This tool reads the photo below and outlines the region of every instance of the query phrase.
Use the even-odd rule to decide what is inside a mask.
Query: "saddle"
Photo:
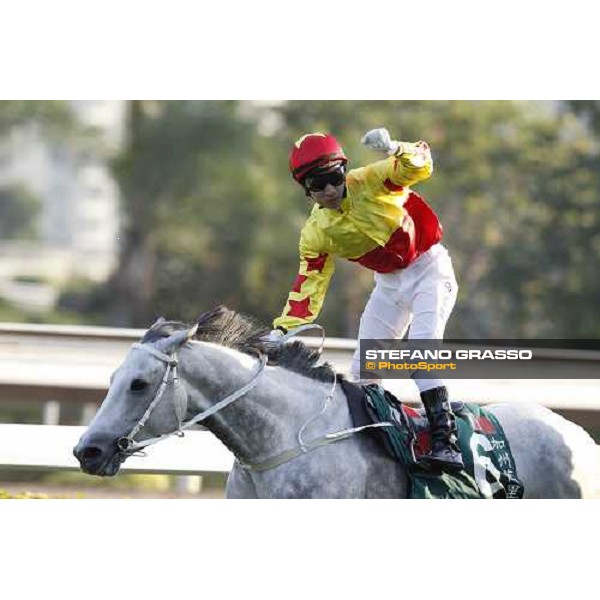
[[[388,391],[377,385],[360,386],[344,380],[340,383],[346,395],[354,427],[390,422],[390,427],[380,427],[366,430],[384,449],[390,457],[404,465],[409,476],[410,498],[522,498],[524,493],[523,483],[518,479],[516,468],[510,447],[502,428],[495,416],[478,405],[461,402],[452,402],[451,406],[456,418],[459,445],[466,468],[458,473],[451,473],[431,467],[421,459],[431,450],[431,430],[424,410],[407,406]]]

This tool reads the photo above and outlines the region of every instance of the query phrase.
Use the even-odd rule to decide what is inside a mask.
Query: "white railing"
[[[143,335],[144,330],[81,326],[41,325],[0,323],[0,402],[12,401],[25,402],[29,400],[45,403],[52,402],[46,411],[51,423],[58,423],[56,403],[72,402],[83,407],[84,414],[81,422],[85,424],[105,394],[111,374],[123,360],[131,344]],[[600,352],[586,352],[567,350],[544,350],[535,352],[545,370],[550,365],[565,375],[563,380],[514,380],[492,381],[456,380],[450,382],[451,391],[457,397],[471,401],[491,402],[530,399],[553,408],[571,410],[600,411]],[[326,338],[323,357],[341,372],[347,372],[356,343],[353,339]],[[417,401],[416,385],[403,380],[387,380],[386,387],[407,401]],[[301,338],[310,346],[319,345],[320,338]],[[573,374],[587,379],[571,379]]]
[[[79,464],[71,452],[86,428],[81,426],[62,426],[7,424],[0,424],[0,468],[18,470],[48,470],[75,471],[79,470]],[[207,431],[190,431],[182,438],[173,436],[147,449],[147,456],[143,457],[131,456],[122,466],[123,471],[131,473],[144,473],[178,475],[204,475],[212,473],[226,473],[232,468],[234,457],[220,441]]]
[[[75,470],[79,467],[71,451],[83,431],[83,427],[61,425],[61,404],[68,401],[81,407],[81,424],[87,424],[107,390],[110,374],[121,363],[131,344],[143,335],[144,330],[95,327],[17,324],[0,324],[0,402],[42,402],[44,425],[0,424],[0,468],[24,469]],[[453,397],[480,403],[507,401],[533,400],[556,410],[590,430],[600,431],[600,353],[547,350],[541,361],[557,361],[561,368],[583,369],[589,379],[486,381],[456,380],[449,383]],[[124,465],[124,471],[183,475],[200,475],[213,472],[228,472],[234,458],[215,437],[204,431],[191,431],[184,439],[173,438],[151,448],[146,458],[130,458]],[[356,341],[328,337],[324,349],[324,359],[332,363],[338,371],[347,371]],[[413,383],[402,380],[388,380],[386,386],[406,402],[416,402],[419,396]],[[316,345],[321,341],[317,338],[301,338],[309,345]]]

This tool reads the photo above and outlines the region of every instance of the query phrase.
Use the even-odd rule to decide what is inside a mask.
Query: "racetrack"
[[[2,497],[1,492],[6,492],[13,496],[28,494],[46,497],[52,499],[132,499],[136,500],[143,499],[221,499],[225,497],[224,489],[209,489],[194,493],[188,493],[171,490],[124,490],[107,487],[66,486],[60,485],[41,484],[34,481],[17,483],[0,481],[0,500]]]

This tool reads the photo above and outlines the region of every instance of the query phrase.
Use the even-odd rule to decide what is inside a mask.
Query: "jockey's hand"
[[[284,341],[285,332],[280,328],[271,330],[269,334],[261,337],[260,340],[267,345],[275,347],[282,345]]]
[[[401,154],[403,150],[402,143],[391,139],[390,135],[387,129],[383,128],[377,128],[369,131],[361,138],[361,143],[367,147],[375,151],[384,153],[388,155]]]

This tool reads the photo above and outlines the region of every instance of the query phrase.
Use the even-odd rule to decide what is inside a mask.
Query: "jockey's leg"
[[[406,303],[398,299],[398,283],[397,278],[392,278],[393,274],[375,274],[376,285],[361,316],[358,336],[358,340],[365,339],[395,339],[403,337],[409,324],[412,315]],[[352,360],[350,371],[350,377],[354,382],[362,384],[381,384],[382,379],[360,379],[360,348],[358,344]]]
[[[450,405],[447,388],[443,385],[421,392],[421,397],[431,429],[432,447],[430,453],[423,459],[431,465],[446,469],[450,471],[459,471],[465,468],[457,441],[457,429],[455,417]]]
[[[415,274],[416,282],[413,290],[412,309],[414,316],[408,335],[409,339],[422,339],[426,340],[443,339],[444,331],[456,300],[458,288],[451,260],[445,248],[438,244],[420,258],[416,264],[419,268]],[[455,417],[450,406],[447,389],[442,379],[414,377],[432,430],[432,449],[426,460],[431,464],[450,470],[461,470],[464,466],[461,454],[457,445]]]

